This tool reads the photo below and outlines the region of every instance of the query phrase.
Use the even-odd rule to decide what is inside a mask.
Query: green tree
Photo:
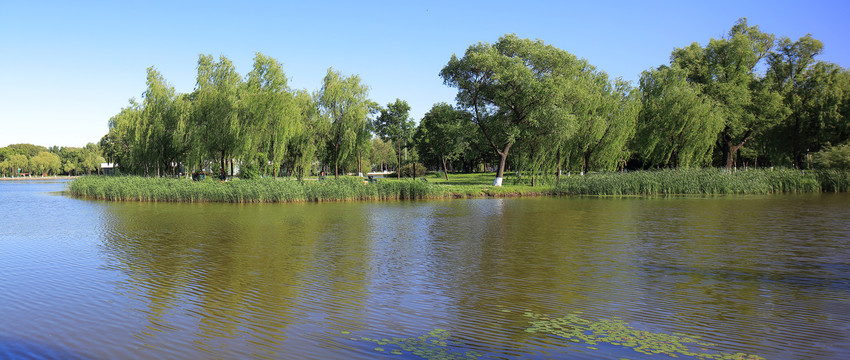
[[[7,151],[11,154],[20,154],[25,155],[28,159],[37,156],[41,151],[50,151],[43,146],[36,145],[24,143],[19,144],[11,144],[6,147]]]
[[[685,167],[710,163],[718,133],[723,129],[724,119],[716,110],[716,105],[712,99],[703,94],[697,86],[687,81],[684,71],[676,67],[661,66],[657,69],[643,72],[640,80],[641,100],[642,105],[633,148],[646,166]]]
[[[396,99],[395,102],[387,104],[386,108],[382,109],[380,114],[375,121],[375,128],[377,133],[383,140],[394,144],[397,158],[396,171],[397,176],[399,179],[402,174],[397,170],[401,168],[403,151],[409,146],[412,141],[415,130],[415,122],[409,116],[410,107],[405,100]]]
[[[125,171],[129,173],[139,173],[144,171],[144,167],[136,164],[142,161],[137,159],[141,158],[141,150],[144,146],[137,146],[136,126],[141,120],[142,113],[141,105],[131,98],[127,107],[122,108],[119,113],[110,118],[108,125],[109,131],[100,141],[99,143],[105,157],[109,162],[117,164]],[[83,163],[82,157],[78,156],[77,161],[76,171],[84,171]]]
[[[569,87],[572,94],[568,97],[576,100],[568,101],[570,113],[574,115],[575,131],[568,135],[566,144],[572,163],[579,165],[582,172],[587,172],[592,169],[611,170],[623,165],[629,157],[627,146],[634,134],[638,113],[640,109],[639,92],[634,90],[627,82],[617,78],[612,85],[604,72],[594,70],[584,74],[584,79]]]
[[[171,168],[172,174],[177,171],[172,165],[183,159],[187,150],[186,143],[186,129],[188,118],[187,106],[181,98],[177,96],[173,87],[165,81],[161,74],[152,67],[147,69],[147,89],[143,95],[142,112],[141,116],[137,118],[135,143],[140,151],[140,158],[135,159],[145,165],[146,174],[149,168],[155,168],[156,175],[160,176],[165,174],[166,169]]]
[[[345,162],[348,157],[357,153],[359,136],[366,126],[368,116],[372,103],[368,98],[368,87],[362,83],[360,77],[356,75],[346,77],[330,68],[323,80],[322,88],[318,96],[318,103],[320,110],[327,122],[324,133],[324,137],[329,159],[334,165],[334,176],[338,177],[340,164]]]
[[[746,18],[742,18],[734,25],[725,38],[712,40],[703,48],[696,42],[687,47],[674,50],[671,56],[671,63],[687,72],[688,81],[699,85],[703,92],[715,101],[724,120],[724,127],[719,136],[725,166],[730,169],[734,164],[734,154],[752,138],[768,130],[784,117],[784,111],[779,94],[772,90],[769,83],[764,82],[756,75],[756,66],[768,54],[774,43],[774,35],[761,32],[757,26],[748,26]]]
[[[326,122],[324,122],[320,113],[317,102],[305,91],[300,90],[295,92],[294,97],[295,106],[297,110],[299,122],[290,139],[283,163],[285,167],[289,169],[291,174],[295,176],[300,180],[310,171],[320,145],[319,140],[319,136],[325,132],[325,128]]]
[[[370,163],[377,167],[377,170],[382,171],[386,170],[386,164],[387,164],[396,159],[396,153],[391,143],[384,141],[378,137],[376,137],[371,139],[371,150],[369,160]]]
[[[31,169],[38,174],[44,176],[58,173],[61,163],[58,155],[46,151],[42,151],[37,156],[30,158]]]
[[[101,163],[105,162],[105,160],[100,154],[100,150],[97,144],[92,143],[88,143],[84,149],[83,147],[82,154],[83,160],[81,165],[83,169],[88,173],[86,174],[91,174],[92,171],[99,172]]]
[[[777,42],[776,50],[769,55],[767,77],[774,88],[781,94],[788,113],[784,120],[774,128],[769,137],[770,147],[774,152],[774,158],[781,162],[787,158],[796,168],[802,168],[806,165],[804,160],[808,153],[820,151],[822,147],[831,143],[839,143],[847,138],[847,129],[840,124],[845,116],[842,112],[843,103],[850,88],[850,82],[846,71],[835,65],[816,61],[815,57],[823,51],[823,44],[809,34],[793,42],[786,37]]]
[[[537,40],[521,39],[514,35],[505,35],[494,44],[480,43],[469,47],[461,59],[454,55],[440,73],[447,85],[458,88],[457,103],[471,114],[471,121],[478,127],[487,143],[499,158],[499,164],[494,186],[501,186],[508,155],[515,144],[530,134],[542,134],[547,129],[560,128],[551,122],[569,121],[572,116],[553,116],[553,114],[568,115],[569,111],[555,111],[559,108],[569,106],[572,85],[576,85],[577,79],[593,71],[586,61],[577,59],[574,55]]]
[[[448,180],[447,162],[458,158],[469,148],[469,134],[475,131],[470,128],[471,121],[469,113],[454,109],[451,105],[444,103],[434,104],[419,123],[420,134],[418,144],[420,154],[433,154],[438,160],[443,170],[446,180]]]
[[[196,93],[194,97],[194,124],[197,128],[198,143],[205,149],[208,156],[218,159],[222,169],[226,169],[226,161],[233,158],[239,148],[240,132],[242,128],[239,116],[239,91],[241,79],[231,61],[224,56],[220,56],[217,63],[211,55],[200,55],[198,62]]]
[[[29,172],[29,160],[27,156],[22,154],[13,154],[8,157],[6,161],[8,161],[8,165],[12,171],[13,175],[19,175],[20,173]]]
[[[243,142],[243,157],[248,161],[258,161],[261,169],[266,173],[267,164],[271,164],[271,174],[277,176],[290,142],[302,125],[300,114],[292,94],[287,85],[287,79],[279,62],[258,52],[255,56],[253,69],[247,76],[241,103],[244,109]]]

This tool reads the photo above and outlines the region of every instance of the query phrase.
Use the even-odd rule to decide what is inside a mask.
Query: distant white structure
[[[104,175],[111,175],[116,173],[118,166],[117,164],[111,163],[102,163],[101,162],[100,167]]]

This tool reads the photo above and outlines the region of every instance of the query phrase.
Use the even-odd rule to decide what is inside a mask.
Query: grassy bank
[[[683,170],[644,171],[565,176],[556,184],[552,179],[549,184],[533,187],[526,185],[508,185],[501,187],[492,187],[492,176],[478,174],[450,175],[449,182],[431,175],[428,182],[409,179],[382,179],[376,184],[367,184],[359,177],[344,177],[322,181],[300,181],[277,179],[237,180],[222,182],[210,179],[198,183],[187,179],[88,176],[72,181],[69,186],[69,192],[76,197],[121,201],[216,202],[297,202],[320,201],[430,199],[451,198],[504,197],[554,195],[629,195],[718,194],[758,194],[849,191],[850,187],[850,172],[828,171],[802,173],[795,170],[757,170],[729,172],[719,169],[689,169]]]

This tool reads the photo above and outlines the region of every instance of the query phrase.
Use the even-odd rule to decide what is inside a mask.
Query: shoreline
[[[68,192],[71,196],[96,200],[152,202],[190,202],[267,203],[408,200],[538,197],[543,196],[638,196],[713,195],[760,195],[790,193],[821,193],[850,191],[850,172],[829,170],[804,173],[796,170],[757,170],[729,172],[719,169],[684,169],[593,174],[582,176],[563,177],[558,183],[551,182],[533,187],[522,184],[522,179],[512,179],[512,183],[498,188],[488,184],[432,182],[408,179],[384,179],[376,183],[369,183],[358,177],[343,177],[321,181],[303,181],[268,178],[222,182],[212,180],[194,181],[187,179],[163,178],[84,176],[69,183]]]
[[[0,181],[31,181],[54,180],[74,180],[83,177],[82,175],[78,175],[74,176],[56,176],[34,177],[0,177]]]

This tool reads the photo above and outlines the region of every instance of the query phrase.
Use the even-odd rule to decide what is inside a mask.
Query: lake
[[[375,359],[621,359],[724,358],[809,359],[850,359],[850,194],[695,197],[595,197],[285,204],[185,204],[88,201],[62,195],[66,182],[0,181],[0,358],[73,359]]]

